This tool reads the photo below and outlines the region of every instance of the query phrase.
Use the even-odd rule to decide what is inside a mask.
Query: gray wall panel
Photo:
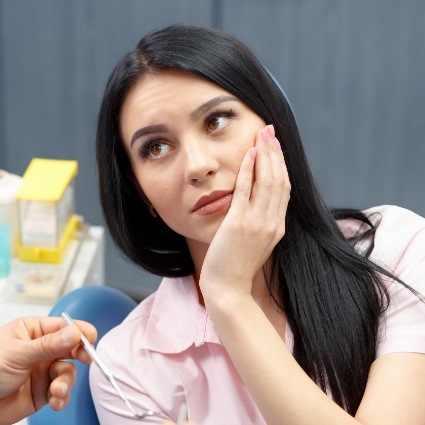
[[[425,215],[425,193],[423,189],[425,169],[425,3],[419,0],[340,1],[334,0],[267,1],[263,3],[253,0],[246,0],[242,9],[240,1],[230,0],[225,2],[223,26],[243,38],[263,60],[283,85],[291,100],[314,172],[325,199],[333,206],[348,206],[364,208],[385,203],[402,205]]]

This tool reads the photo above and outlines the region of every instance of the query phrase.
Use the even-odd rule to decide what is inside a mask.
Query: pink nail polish
[[[262,130],[262,138],[265,143],[267,142],[268,138],[268,134],[267,127],[263,129]]]
[[[267,126],[269,137],[273,139],[274,137],[275,139],[275,133],[274,126],[272,125],[268,125],[270,126]]]

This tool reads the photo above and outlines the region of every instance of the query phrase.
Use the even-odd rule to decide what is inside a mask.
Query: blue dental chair
[[[59,316],[65,311],[74,319],[84,320],[90,322],[98,329],[98,340],[112,328],[119,324],[137,305],[136,301],[124,293],[114,288],[105,286],[86,286],[70,292],[59,299],[50,312],[48,316]],[[98,420],[92,399],[89,386],[89,366],[76,362],[77,370],[76,384],[71,391],[71,401],[65,409],[58,412],[53,410],[47,405],[27,419],[29,425],[100,425]]]

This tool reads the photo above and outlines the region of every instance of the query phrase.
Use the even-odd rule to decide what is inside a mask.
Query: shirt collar
[[[199,346],[207,342],[222,344],[207,313],[205,307],[199,303],[197,288],[192,275],[181,278],[164,278],[158,289],[153,296],[149,317],[139,348],[164,353],[178,353],[184,351],[192,345]]]

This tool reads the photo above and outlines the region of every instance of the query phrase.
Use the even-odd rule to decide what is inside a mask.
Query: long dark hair
[[[125,55],[117,65],[107,84],[99,116],[97,135],[97,154],[101,202],[108,227],[116,244],[131,260],[154,274],[175,277],[190,275],[195,269],[184,238],[170,229],[162,220],[151,215],[135,184],[130,164],[120,139],[119,114],[126,95],[140,76],[147,72],[157,72],[168,69],[180,69],[200,76],[217,84],[240,99],[268,124],[273,124],[284,153],[292,188],[291,197],[286,215],[286,234],[275,248],[274,257],[279,277],[277,285],[268,284],[270,293],[285,314],[294,335],[294,356],[303,369],[324,390],[330,390],[333,400],[352,414],[356,412],[364,392],[370,367],[375,358],[380,314],[388,307],[389,296],[377,272],[390,275],[369,260],[367,253],[359,254],[353,247],[354,241],[345,240],[336,223],[335,216],[356,218],[369,229],[363,236],[370,241],[370,251],[373,247],[373,234],[377,226],[360,211],[330,211],[322,201],[312,177],[292,111],[284,95],[259,61],[245,45],[227,33],[213,29],[182,25],[174,25],[149,34],[140,41],[135,50]]]

